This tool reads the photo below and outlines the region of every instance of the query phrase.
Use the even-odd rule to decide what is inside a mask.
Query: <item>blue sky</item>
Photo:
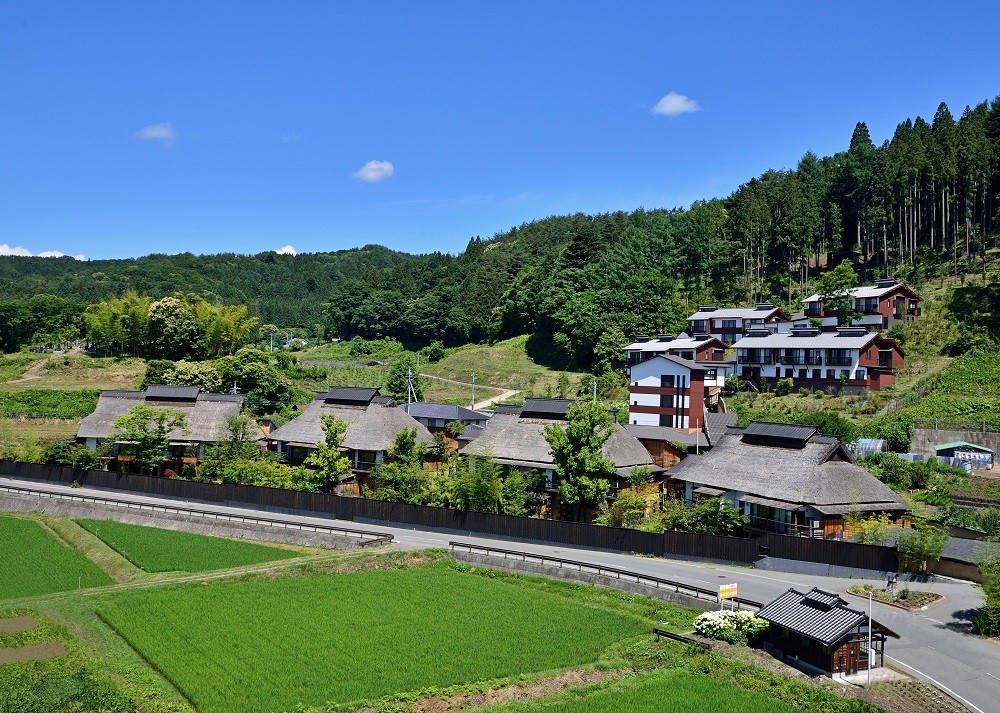
[[[290,246],[298,252],[327,251],[375,243],[410,252],[461,251],[472,236],[488,237],[526,221],[556,214],[682,206],[696,199],[724,195],[767,168],[793,167],[807,149],[822,155],[845,149],[856,121],[867,121],[876,143],[890,137],[897,122],[919,114],[929,119],[942,100],[955,112],[1000,93],[1000,64],[994,43],[1000,12],[996,2],[962,3],[949,10],[938,3],[713,3],[179,2],[171,3],[47,2],[0,3],[0,252],[28,254],[62,253],[94,259],[187,251],[256,253]]]

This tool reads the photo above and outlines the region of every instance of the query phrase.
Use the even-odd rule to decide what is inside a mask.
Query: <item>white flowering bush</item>
[[[708,638],[726,641],[735,644],[746,644],[751,640],[763,633],[768,628],[768,622],[748,612],[723,610],[705,612],[697,617],[694,622],[694,628],[696,632]]]

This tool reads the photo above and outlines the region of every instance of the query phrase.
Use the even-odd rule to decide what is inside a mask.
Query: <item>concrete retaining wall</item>
[[[455,559],[473,564],[492,568],[572,581],[618,590],[662,600],[697,610],[712,610],[718,608],[718,602],[685,595],[669,590],[589,572],[542,564],[454,550],[451,554]]]
[[[345,549],[358,547],[360,539],[331,534],[290,529],[259,523],[248,523],[228,521],[189,515],[123,508],[108,505],[75,502],[61,499],[9,493],[1,493],[0,498],[0,511],[15,512],[34,512],[80,518],[113,520],[118,522],[225,537],[299,545],[330,549]]]
[[[943,444],[963,441],[991,448],[996,452],[1000,454],[1000,433],[996,433],[977,431],[964,431],[921,429],[914,429],[911,441],[911,452],[928,455],[935,455],[934,446]]]

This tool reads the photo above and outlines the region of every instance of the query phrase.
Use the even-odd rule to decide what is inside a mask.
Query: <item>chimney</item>
[[[662,342],[668,342],[674,340],[675,336],[671,334],[658,334],[657,337],[657,341]]]
[[[793,327],[790,331],[791,336],[798,337],[811,337],[818,336],[820,332],[818,328],[809,326],[811,327]]]
[[[747,331],[746,336],[749,337],[767,337],[771,335],[771,333],[768,329],[760,328],[752,328]]]
[[[712,312],[718,310],[717,305],[711,304],[709,305],[700,305],[698,309],[699,312]]]
[[[867,328],[863,327],[856,327],[845,326],[841,327],[838,327],[837,334],[838,336],[853,337],[865,336],[868,332]]]
[[[755,311],[772,311],[775,309],[775,305],[767,303],[757,303],[755,306]]]
[[[642,343],[649,342],[651,338],[647,335],[641,335],[641,334],[636,336],[636,342],[638,343]]]
[[[876,280],[875,287],[882,289],[892,287],[899,283],[893,278],[886,277]]]

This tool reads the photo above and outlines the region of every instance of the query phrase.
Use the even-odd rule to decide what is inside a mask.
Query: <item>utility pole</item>
[[[593,392],[592,401],[595,405],[596,403],[597,389],[597,380],[595,376],[592,381]]]
[[[476,401],[475,396],[476,374],[472,372],[471,376],[472,382],[472,396],[471,409],[474,410]]]
[[[412,369],[408,369],[406,378],[407,382],[407,413],[409,413],[409,405],[414,402],[418,401],[414,385],[414,378]]]
[[[868,631],[867,672],[867,680],[869,687],[871,683],[872,657],[872,600],[873,590],[869,590],[869,612]]]

